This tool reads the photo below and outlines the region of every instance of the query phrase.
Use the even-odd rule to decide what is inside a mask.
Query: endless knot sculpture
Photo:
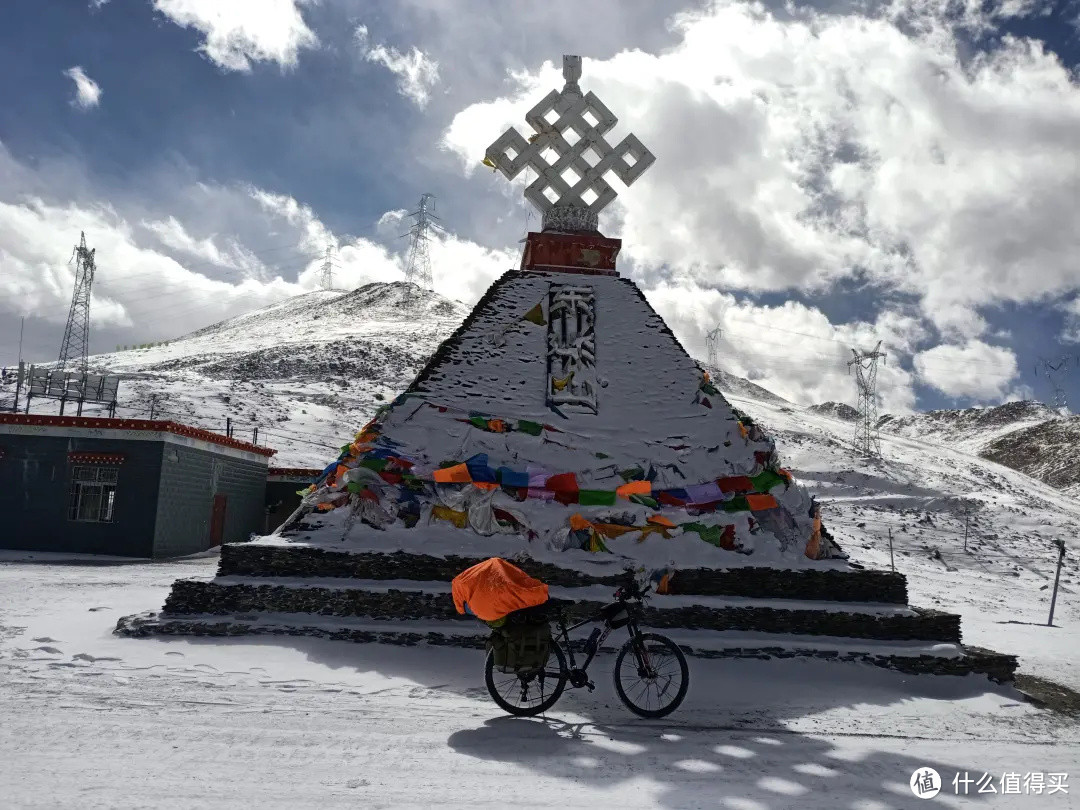
[[[618,196],[603,177],[609,170],[624,183],[630,186],[656,159],[632,133],[614,147],[603,137],[617,124],[617,119],[593,92],[582,94],[577,82],[581,74],[581,56],[563,56],[563,72],[566,83],[562,91],[552,91],[526,115],[526,120],[536,133],[527,140],[511,127],[488,148],[484,162],[511,180],[528,166],[537,171],[537,179],[528,186],[524,196],[544,214],[544,229],[573,230],[595,230],[599,212]]]

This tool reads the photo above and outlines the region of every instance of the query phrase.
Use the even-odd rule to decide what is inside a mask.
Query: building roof
[[[206,430],[185,425],[171,421],[117,418],[108,418],[27,414],[0,413],[0,428],[6,425],[121,431],[132,431],[166,433],[197,439],[221,446],[254,453],[268,458],[275,454],[276,450],[242,441]]]

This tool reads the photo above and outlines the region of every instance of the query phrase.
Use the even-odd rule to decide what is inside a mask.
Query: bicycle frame
[[[567,627],[562,615],[556,621],[558,631],[554,637],[557,644],[561,640],[568,657],[571,672],[577,670],[584,674],[600,649],[604,641],[614,629],[610,619],[603,614],[614,605],[618,605],[626,611],[626,627],[631,638],[636,638],[640,632],[637,621],[642,607],[641,603],[627,600],[611,603],[596,614]],[[603,628],[592,650],[587,651],[586,657],[580,669],[577,664],[569,633],[586,625],[600,622],[603,621]],[[635,648],[635,653],[640,659],[641,651]],[[647,665],[648,662],[639,662]]]

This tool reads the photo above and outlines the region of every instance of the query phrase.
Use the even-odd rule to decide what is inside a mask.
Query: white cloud
[[[940,345],[919,353],[914,358],[913,363],[920,381],[953,398],[966,397],[986,401],[999,401],[1008,395],[1010,385],[1019,373],[1015,354],[1010,348],[991,345],[978,340],[970,340],[961,345]]]
[[[72,101],[72,105],[84,110],[99,106],[101,90],[100,86],[86,74],[81,66],[74,66],[63,73],[75,82],[75,96]]]
[[[162,220],[142,221],[141,226],[154,235],[162,245],[187,256],[194,257],[214,266],[258,274],[264,269],[258,259],[233,238],[227,238],[225,247],[220,247],[215,243],[216,234],[200,239],[192,236],[181,222],[173,215]]]
[[[644,290],[646,296],[692,355],[703,360],[707,359],[705,333],[718,324],[722,330],[718,351],[718,365],[725,371],[748,379],[796,403],[805,405],[829,401],[855,403],[856,388],[847,366],[852,347],[871,347],[881,338],[890,357],[879,371],[879,391],[883,407],[893,412],[906,412],[915,406],[914,377],[897,362],[908,357],[913,346],[927,336],[919,320],[899,311],[885,311],[872,323],[832,324],[822,311],[793,301],[774,307],[759,305],[679,278]]]
[[[706,288],[825,291],[839,279],[856,279],[919,298],[922,313],[952,340],[982,335],[988,327],[978,309],[998,302],[1043,300],[1078,289],[1074,258],[1080,246],[1080,161],[1074,145],[1080,126],[1080,87],[1055,56],[1029,41],[1005,37],[994,51],[972,55],[956,33],[956,26],[978,27],[981,4],[909,3],[892,17],[839,16],[804,10],[779,18],[757,4],[721,2],[674,19],[680,42],[657,55],[627,50],[605,60],[585,60],[582,87],[595,91],[622,120],[610,139],[633,130],[658,158],[631,190],[613,183],[622,196],[602,220],[602,228],[624,239],[623,257],[646,287],[671,271]],[[478,167],[486,146],[508,126],[524,127],[523,112],[562,80],[551,63],[511,79],[505,96],[462,108],[445,131],[443,143],[472,170]],[[1000,4],[994,14],[1018,14],[1017,6]]]
[[[1079,296],[1066,303],[1062,307],[1065,313],[1065,322],[1060,338],[1063,342],[1070,343],[1080,343],[1080,296]]]
[[[315,48],[318,44],[318,38],[305,22],[300,8],[314,0],[260,0],[256,3],[233,0],[153,0],[155,9],[182,27],[193,27],[205,36],[199,49],[214,63],[225,70],[250,72],[252,62],[266,61],[275,62],[283,69],[295,66],[299,51],[304,48]]]
[[[421,108],[426,106],[430,98],[430,92],[439,79],[439,64],[418,48],[413,47],[408,53],[404,53],[393,47],[382,44],[372,44],[366,26],[360,24],[355,30],[355,39],[366,60],[380,64],[398,77],[397,85],[399,93]]]
[[[84,231],[98,264],[93,293],[92,351],[110,349],[116,343],[172,338],[201,327],[319,287],[323,251],[328,244],[336,247],[335,287],[349,289],[369,282],[402,280],[408,243],[394,227],[385,242],[336,235],[311,208],[289,196],[253,187],[166,183],[172,193],[166,201],[143,199],[106,204],[89,192],[80,192],[76,199],[56,196],[58,189],[81,188],[81,179],[46,162],[30,167],[15,160],[0,142],[0,324],[26,314],[28,333],[38,336],[25,353],[31,360],[54,355],[67,314],[74,278],[70,249]],[[516,251],[495,251],[447,234],[432,241],[431,252],[435,286],[443,294],[472,303],[497,276],[516,263]],[[0,356],[7,360],[15,353],[9,329],[0,334]],[[402,224],[404,211],[390,211],[379,221]],[[157,215],[148,212],[163,204],[167,210]]]

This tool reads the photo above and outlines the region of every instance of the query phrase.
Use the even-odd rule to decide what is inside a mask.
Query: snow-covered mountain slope
[[[441,342],[459,325],[470,308],[429,291],[412,287],[413,302],[408,301],[409,285],[373,283],[352,291],[314,291],[193,332],[165,345],[93,356],[88,360],[92,370],[121,374],[118,416],[171,419],[222,433],[230,419],[234,437],[250,442],[258,428],[258,442],[279,450],[272,460],[273,466],[321,467],[382,402],[389,401],[410,382]],[[58,413],[56,401],[34,400],[32,413]],[[95,415],[104,409],[87,405],[83,415]],[[14,390],[9,384],[0,397],[10,401]]]
[[[1041,403],[1030,401],[1017,401],[994,407],[944,410],[939,410],[905,416],[883,415],[878,423],[880,429],[897,435],[931,441],[968,451],[1027,474],[1074,497],[1080,494],[1080,454],[1077,449],[1080,438],[1080,417],[1069,417]]]
[[[901,416],[886,414],[880,417],[878,424],[880,430],[901,436],[936,441],[973,452],[979,452],[996,439],[1006,434],[1057,418],[1057,413],[1051,408],[1036,401],[1016,401],[993,407],[958,409],[943,409]]]
[[[811,412],[834,417],[846,421],[855,421],[857,418],[857,410],[848,404],[832,401],[810,406],[807,410]]]
[[[1064,418],[1055,418],[1005,434],[986,444],[979,453],[984,457],[1025,473],[1049,484],[1075,497],[1080,496],[1080,415]]]

